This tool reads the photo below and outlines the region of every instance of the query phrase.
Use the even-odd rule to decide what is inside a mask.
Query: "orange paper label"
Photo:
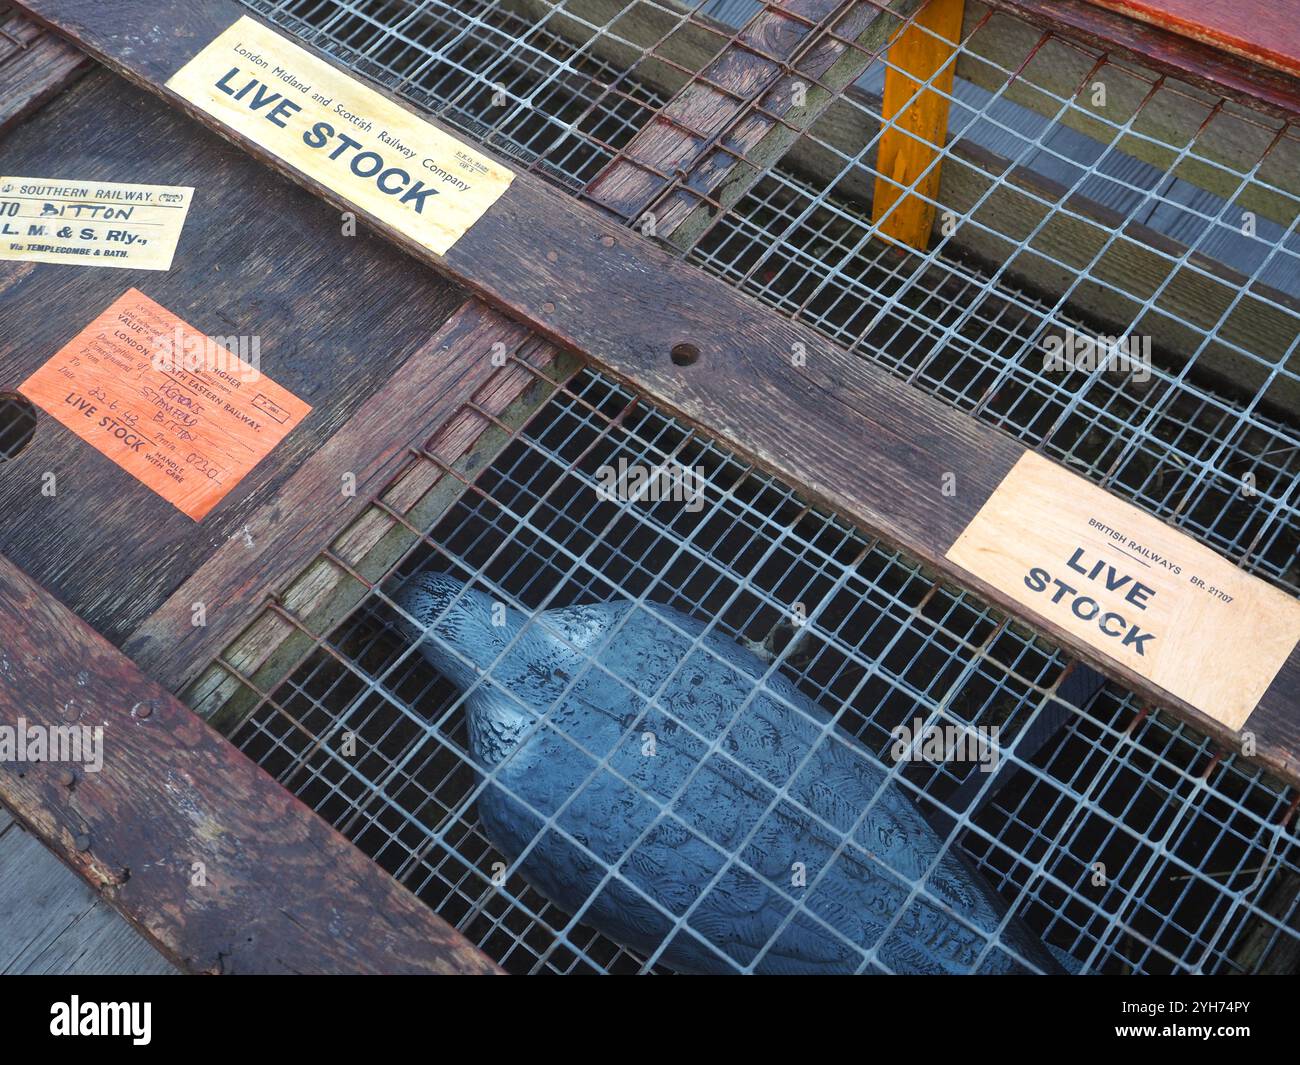
[[[140,292],[131,288],[21,385],[22,394],[188,516],[199,521],[310,412],[311,407],[268,378],[221,343],[231,338],[208,338]]]

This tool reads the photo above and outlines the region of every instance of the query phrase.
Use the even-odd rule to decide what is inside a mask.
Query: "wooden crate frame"
[[[808,329],[790,323],[527,175],[520,175],[501,203],[445,256],[436,256],[371,217],[374,230],[488,301],[464,305],[407,368],[410,378],[379,390],[285,485],[285,498],[301,503],[286,523],[270,503],[253,517],[254,553],[228,542],[126,641],[128,653],[163,684],[227,724],[241,709],[223,702],[222,669],[265,689],[287,671],[295,653],[288,626],[277,628],[261,594],[270,588],[327,621],[349,609],[364,586],[349,571],[387,563],[405,543],[399,521],[361,505],[370,488],[397,480],[399,502],[414,523],[428,523],[448,501],[448,486],[406,451],[411,440],[434,435],[447,460],[472,478],[558,383],[586,360],[791,484],[812,500],[899,545],[933,569],[1028,622],[1089,663],[1231,746],[1242,738],[1001,594],[946,560],[947,549],[1026,449],[874,371]],[[253,917],[218,905],[201,931],[157,921],[157,884],[125,891],[120,871],[138,859],[134,832],[112,837],[99,817],[112,808],[141,820],[167,814],[155,804],[119,806],[113,796],[85,796],[90,816],[74,823],[54,777],[16,786],[6,773],[4,798],[174,958],[197,969],[258,967],[267,963],[266,943],[230,956],[216,948],[212,928]],[[168,76],[244,10],[225,0],[203,4],[185,34],[172,34],[163,5],[32,0],[21,6],[119,73],[188,111],[164,86]],[[379,968],[397,958],[413,969],[490,969],[432,915],[412,915],[409,899],[343,840],[289,800],[288,823],[366,887],[326,885],[335,897],[367,898],[366,913],[398,913],[408,922],[373,952],[328,951],[317,934],[294,940],[298,953],[284,953],[284,931],[266,933],[289,967]],[[114,707],[128,718],[141,702],[154,707],[153,721],[182,729],[182,707],[6,561],[0,565],[0,630],[25,637],[30,655],[55,646],[51,699],[65,691],[57,664],[91,660],[122,692]],[[1225,86],[1294,108],[1290,84],[1247,64],[1169,45],[1168,38],[1070,2],[1063,21],[1156,54]],[[1291,781],[1300,780],[1300,654],[1294,654],[1243,730],[1258,735],[1258,759]],[[272,796],[277,788],[196,723],[193,749],[230,771],[248,794]],[[664,335],[653,335],[636,315],[590,316],[585,305],[639,306],[662,299],[667,290],[678,316]],[[314,503],[342,463],[357,472],[357,508],[332,506],[328,526]],[[198,114],[198,119],[329,203],[354,210],[349,203]],[[212,793],[213,820],[241,834],[239,787]],[[969,487],[959,502],[918,496],[916,484],[936,485],[950,471]],[[141,766],[159,767],[170,752],[156,730],[142,729]],[[413,380],[439,386],[437,402],[412,410],[399,404]],[[673,370],[666,352],[683,341],[704,353],[697,369]],[[498,370],[482,357],[498,341],[508,344],[515,361]],[[251,883],[275,907],[275,878],[245,869]],[[792,379],[789,354],[799,344],[818,357]],[[0,684],[0,701],[10,708],[29,705],[23,688]],[[206,629],[186,624],[191,604],[213,603]],[[317,859],[296,851],[285,859],[295,880]],[[127,46],[147,26],[158,26],[151,51]],[[439,355],[454,348],[464,356],[454,382]],[[1046,19],[1040,2],[996,4]],[[773,408],[774,381],[783,384],[792,412]],[[405,936],[430,945],[427,954],[399,949]],[[121,851],[107,856],[96,842],[102,831]],[[517,262],[493,253],[505,242],[518,249]],[[811,438],[807,450],[789,446],[796,431]],[[183,833],[169,847],[201,846]],[[478,419],[464,417],[466,403],[480,409]],[[81,71],[68,52],[62,67]],[[56,92],[66,73],[48,82]]]

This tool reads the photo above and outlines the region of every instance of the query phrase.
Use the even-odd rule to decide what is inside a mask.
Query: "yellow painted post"
[[[945,143],[953,78],[955,63],[949,61],[960,39],[965,0],[931,0],[915,19],[890,45],[883,97],[883,117],[896,123],[883,131],[878,147],[877,175],[873,197],[873,221],[879,224],[878,234],[924,251],[927,246],[935,217],[935,206],[921,197],[933,200],[939,191],[940,166],[936,165],[918,182],[917,177],[931,164]],[[914,193],[907,191],[916,182]],[[929,86],[912,98],[928,82]]]

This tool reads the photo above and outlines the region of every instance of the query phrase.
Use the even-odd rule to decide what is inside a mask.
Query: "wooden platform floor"
[[[16,824],[5,809],[0,806],[0,974],[44,974],[95,975],[175,974],[179,971],[33,836]]]

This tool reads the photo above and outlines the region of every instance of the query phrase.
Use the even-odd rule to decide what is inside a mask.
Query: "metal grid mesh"
[[[360,608],[324,633],[277,602],[272,607],[312,642],[286,681],[262,692],[233,735],[243,749],[507,968],[515,972],[638,971],[658,960],[633,955],[546,901],[491,847],[475,813],[482,786],[469,757],[462,695],[429,667],[401,633],[392,594],[414,571],[450,571],[531,616],[538,608],[612,600],[666,604],[714,625],[720,634],[773,648],[777,668],[886,765],[950,847],[962,847],[1005,901],[1046,941],[1067,952],[1088,972],[1246,972],[1290,970],[1300,955],[1300,847],[1293,818],[1300,796],[1161,713],[1148,712],[1117,688],[1101,690],[1028,759],[1016,745],[1036,723],[1067,708],[1059,695],[1070,664],[1056,651],[967,594],[937,582],[914,563],[801,501],[794,493],[595,374],[583,373],[556,395],[400,561],[369,577],[331,555],[367,592]],[[891,762],[891,730],[919,715],[931,722],[999,726],[1004,766],[981,783],[987,803],[959,798],[972,764]],[[679,502],[600,499],[595,471],[620,460],[654,466],[671,461],[705,472],[705,506],[693,514]],[[794,641],[787,623],[797,602],[809,620]],[[921,898],[935,899],[923,878],[907,884]],[[454,471],[423,448],[414,459]],[[861,968],[884,968],[868,949]]]
[[[33,437],[37,424],[37,418],[34,406],[24,397],[15,393],[0,392],[0,463],[13,458],[23,451]]]
[[[680,250],[705,267],[910,381],[991,422],[1173,522],[1257,575],[1293,591],[1300,590],[1300,309],[1299,138],[1289,123],[972,3],[954,62],[959,75],[950,94],[951,112],[936,207],[956,223],[921,255],[880,240],[869,207],[882,120],[878,90],[888,63],[884,55],[837,36],[834,19],[819,34],[860,55],[863,73],[775,164],[734,153],[761,176],[734,205],[701,191],[689,171],[664,172],[652,198],[622,211],[632,225],[675,195],[696,198],[710,210],[709,224]],[[692,6],[669,0],[610,6],[597,0],[461,0],[246,0],[253,9],[602,208],[597,179],[619,163],[656,169],[624,151],[670,97],[731,42],[748,19],[778,5],[717,0]],[[1152,338],[1154,364],[1149,382],[1097,370],[1045,371],[1042,343],[1067,331]],[[768,107],[761,82],[740,97],[735,118],[698,140],[717,147],[749,118],[791,125]],[[1097,107],[1091,94],[1101,83],[1117,102]]]

